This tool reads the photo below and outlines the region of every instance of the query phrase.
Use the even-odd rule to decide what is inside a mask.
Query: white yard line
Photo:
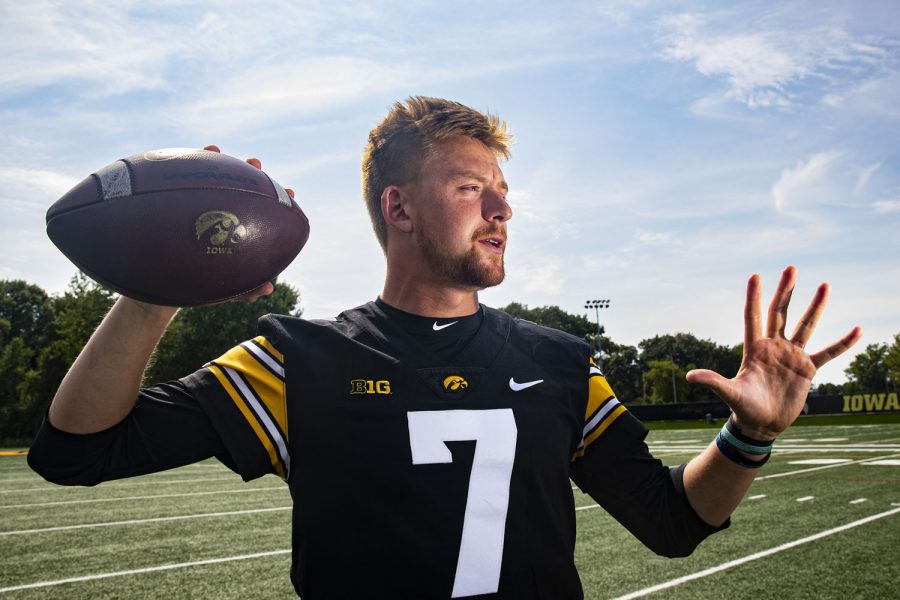
[[[591,509],[598,508],[601,506],[598,504],[591,504],[593,505],[588,505],[577,507],[576,506],[575,511],[581,511]]]
[[[788,461],[788,464],[793,465],[823,465],[840,464],[849,462],[853,462],[850,459],[821,458],[822,459],[805,459]]]
[[[205,518],[229,516],[291,510],[290,506],[280,507],[209,513],[140,519],[74,525],[9,531],[0,531],[0,537],[15,535],[54,532],[112,526],[137,525],[160,522],[184,520],[199,518]]]
[[[814,496],[804,496],[806,497],[801,497],[796,499],[797,502],[805,502],[810,501],[814,499]]]
[[[859,442],[859,445],[877,444],[881,444],[900,443],[900,438],[896,437],[889,438],[879,439],[865,442]]]
[[[186,497],[210,495],[261,492],[276,490],[286,490],[285,486],[271,486],[271,487],[210,491],[170,494],[124,497],[90,499],[35,503],[8,505],[0,505],[0,510],[11,509],[80,504],[154,499],[165,498]]]
[[[875,457],[837,464],[827,465],[773,474],[760,477],[758,477],[753,481],[759,481],[783,477],[798,474],[828,469],[844,467],[849,465],[865,463],[867,462],[892,458],[900,456],[900,454],[894,454],[879,457]]]
[[[865,446],[861,445],[849,446],[816,446],[800,445],[796,446],[784,445],[780,445],[776,442],[773,452],[774,455],[796,453],[865,453],[888,452],[900,452],[900,445],[877,445]],[[657,456],[664,452],[678,452],[683,453],[687,452],[698,453],[706,449],[708,446],[688,446],[680,447],[667,445],[665,446],[650,447],[651,452]]]
[[[751,496],[750,496],[746,499],[751,500],[756,500],[765,498],[768,496],[765,494],[759,494]]]
[[[221,563],[282,555],[291,553],[290,549],[279,550],[195,561],[163,565],[113,572],[32,583],[0,588],[0,593],[12,592],[29,589],[42,588],[74,583],[124,576],[140,574]]]
[[[99,485],[95,489],[107,490],[147,485],[155,485],[159,486],[164,485],[186,483],[203,483],[217,481],[222,481],[241,482],[240,477],[236,475],[232,475],[234,476],[167,480],[161,479],[128,482],[124,483],[104,483]],[[0,490],[0,494],[24,493],[27,492],[39,491],[43,492],[50,491],[73,491],[86,489],[84,487],[76,486],[63,486],[50,484],[45,482],[45,486],[38,488],[26,488],[18,489]]]
[[[703,578],[768,556],[854,528],[895,514],[900,513],[900,507],[880,513],[831,529],[765,550],[688,575],[674,579],[621,596],[614,600],[630,600],[646,596],[656,592],[675,587],[687,582]]]
[[[776,443],[775,450],[778,451],[790,450],[795,451],[829,451],[852,452],[891,451],[900,451],[900,445],[896,444],[869,444],[865,445],[861,444],[827,445],[815,444],[801,445],[779,444]]]

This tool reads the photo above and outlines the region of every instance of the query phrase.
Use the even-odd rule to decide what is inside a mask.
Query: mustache
[[[499,237],[505,240],[507,237],[505,225],[498,225],[482,228],[475,231],[472,237],[472,241],[476,241],[488,237]]]

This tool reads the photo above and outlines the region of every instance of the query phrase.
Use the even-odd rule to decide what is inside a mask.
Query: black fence
[[[897,393],[865,393],[861,394],[833,395],[809,395],[803,410],[804,415],[875,414],[880,413],[900,413],[900,400]],[[719,401],[702,403],[654,405],[631,404],[627,408],[642,421],[726,419],[730,411],[726,404]]]

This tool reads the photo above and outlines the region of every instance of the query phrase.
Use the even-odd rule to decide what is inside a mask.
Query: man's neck
[[[411,314],[439,318],[447,318],[465,316],[473,314],[478,310],[478,295],[477,290],[465,290],[413,281],[397,282],[393,281],[388,276],[381,296],[382,300],[388,304],[398,309]]]

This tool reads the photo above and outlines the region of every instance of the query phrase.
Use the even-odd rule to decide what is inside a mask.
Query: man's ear
[[[413,229],[412,221],[407,211],[409,199],[409,195],[400,187],[391,185],[386,187],[383,191],[381,197],[381,208],[384,219],[389,228],[393,228],[405,233],[411,233]]]

